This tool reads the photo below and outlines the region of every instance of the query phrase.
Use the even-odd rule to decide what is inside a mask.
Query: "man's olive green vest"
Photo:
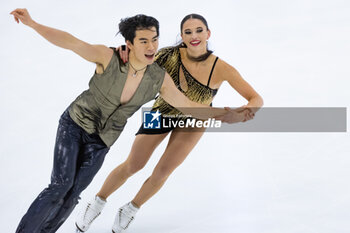
[[[119,56],[118,52],[113,47],[114,53],[110,62],[106,68],[103,74],[94,74],[89,83],[89,89],[83,92],[69,107],[69,113],[72,119],[89,134],[97,133],[109,148],[117,139],[121,133],[126,123],[128,118],[132,116],[143,104],[155,98],[161,87],[165,74],[165,70],[155,63],[148,66],[140,83],[134,95],[127,104],[121,105],[120,100],[123,89],[127,78],[128,68],[128,64],[124,65]]]

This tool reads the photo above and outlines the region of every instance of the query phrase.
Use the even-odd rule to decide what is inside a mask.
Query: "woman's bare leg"
[[[137,135],[134,141],[132,148],[128,157],[125,161],[113,170],[108,176],[99,192],[98,191],[97,196],[105,200],[115,191],[121,186],[123,185],[128,178],[144,167],[147,162],[155,149],[160,143],[167,135],[169,133],[160,134],[152,135],[141,134]]]
[[[204,130],[193,132],[185,132],[182,130],[174,130],[171,135],[166,149],[160,160],[156,166],[152,174],[145,182],[135,197],[132,202],[136,207],[140,207],[156,193],[158,192],[165,182],[171,173],[184,161],[187,156],[195,146],[203,134]]]

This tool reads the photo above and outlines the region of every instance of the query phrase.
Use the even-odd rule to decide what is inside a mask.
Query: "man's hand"
[[[16,9],[9,14],[11,14],[13,15],[16,22],[19,23],[20,20],[24,25],[31,26],[34,22],[31,17],[27,9],[16,8],[18,9]]]

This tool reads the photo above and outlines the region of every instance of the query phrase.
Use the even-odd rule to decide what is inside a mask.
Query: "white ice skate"
[[[122,233],[126,231],[126,230],[134,219],[136,214],[138,210],[139,209],[132,204],[130,202],[125,205],[121,207],[116,215],[114,223],[112,228],[112,232],[115,233]]]
[[[106,201],[96,196],[96,197],[84,206],[80,211],[77,217],[75,223],[77,228],[75,233],[79,233],[87,231],[94,220],[100,215],[103,208],[106,202]]]

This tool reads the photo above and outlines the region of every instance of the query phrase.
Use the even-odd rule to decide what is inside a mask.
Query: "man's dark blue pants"
[[[56,232],[59,227],[63,224],[78,203],[80,193],[90,184],[95,175],[99,170],[109,149],[97,134],[88,134],[69,117],[68,109],[62,115],[59,122],[54,152],[54,162],[51,177],[51,183],[39,195],[34,201],[22,219],[15,233],[51,233]]]

